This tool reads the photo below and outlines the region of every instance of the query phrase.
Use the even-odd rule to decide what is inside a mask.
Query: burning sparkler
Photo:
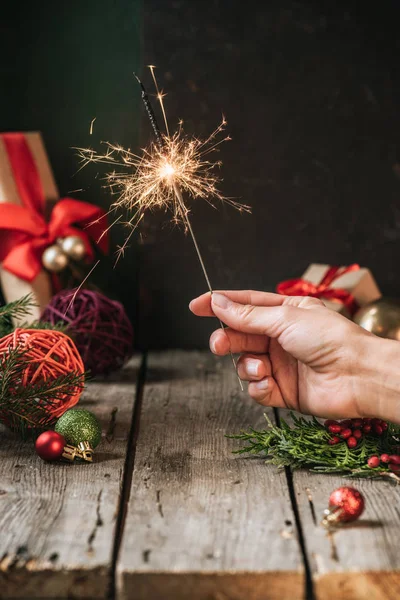
[[[142,150],[142,154],[138,155],[123,147],[106,142],[106,150],[102,155],[90,149],[78,149],[83,166],[91,162],[109,164],[115,167],[126,167],[128,172],[113,171],[106,176],[111,191],[119,196],[110,209],[128,208],[132,213],[127,223],[133,228],[119,251],[119,256],[123,253],[130,238],[147,210],[161,209],[170,210],[174,222],[183,224],[190,234],[208,287],[212,295],[213,289],[189,217],[189,210],[184,200],[184,193],[194,199],[200,198],[205,200],[214,207],[217,200],[227,203],[241,212],[251,212],[249,207],[224,196],[218,189],[219,178],[215,171],[222,163],[209,160],[209,155],[222,143],[229,140],[229,136],[222,137],[226,124],[225,117],[215,131],[205,140],[186,136],[181,121],[176,132],[171,135],[169,128],[163,100],[164,94],[160,92],[154,71],[154,66],[150,66],[151,72],[164,120],[166,133],[161,133],[154,111],[142,82],[135,76],[141,86],[143,102],[154,132],[155,140],[149,147]],[[236,372],[236,363],[232,353],[230,354]],[[238,377],[242,391],[242,381]],[[225,326],[220,322],[221,328]]]

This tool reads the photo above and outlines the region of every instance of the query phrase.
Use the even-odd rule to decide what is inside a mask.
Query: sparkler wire
[[[180,206],[183,219],[187,226],[193,242],[201,267],[208,287],[211,295],[213,294],[213,290],[203,258],[198,245],[197,240],[190,222],[184,202],[181,191],[177,185],[173,184],[175,194],[178,199]],[[238,374],[236,361],[231,350],[229,350],[230,357],[242,392],[244,391],[243,384]],[[221,329],[225,330],[227,328],[219,318],[218,319]]]
[[[190,234],[209,290],[212,296],[213,290],[207,270],[193,229],[189,218],[187,209],[179,186],[174,182],[172,185],[174,192],[179,204],[181,214]],[[136,74],[134,74],[141,88],[142,94],[142,100],[155,135],[158,144],[161,150],[164,145],[162,135],[152,106],[145,88],[142,82]],[[160,102],[162,111],[168,134],[169,134],[165,110],[163,105],[162,96],[159,91],[153,68],[150,68],[155,84],[158,98]],[[231,359],[241,390],[244,391],[243,384],[238,374],[236,361],[231,350],[229,351]],[[221,329],[225,330],[226,326],[218,319]]]

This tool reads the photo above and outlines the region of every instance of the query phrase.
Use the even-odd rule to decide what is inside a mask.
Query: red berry
[[[350,449],[351,449],[356,447],[358,442],[356,438],[353,436],[352,436],[347,439],[347,444]]]
[[[340,434],[343,439],[347,439],[351,437],[349,436],[352,436],[352,430],[349,428],[342,430]]]
[[[325,428],[329,428],[330,425],[338,425],[338,421],[330,419],[326,420],[325,419],[324,426]]]
[[[362,429],[364,434],[369,434],[371,432],[372,426],[369,424],[365,424]]]
[[[357,419],[352,419],[352,426],[357,429],[363,426],[363,420],[361,419],[359,419],[355,418]]]
[[[364,424],[370,424],[372,420],[371,418],[364,418],[363,421]]]
[[[341,432],[342,429],[340,425],[338,424],[333,424],[328,426],[328,431],[333,434],[337,434]]]
[[[379,436],[381,436],[383,432],[383,429],[381,425],[379,424],[375,424],[374,427],[374,432]]]
[[[400,465],[400,455],[390,455],[389,458],[389,462],[392,463]]]
[[[358,440],[362,438],[362,431],[359,429],[355,429],[353,432],[353,436]]]
[[[340,424],[343,429],[351,428],[352,426],[352,420],[350,419],[347,419],[340,421]]]
[[[388,429],[388,423],[384,421],[381,422],[381,426],[384,432],[385,431]]]
[[[390,461],[390,456],[388,454],[384,453],[382,455],[381,453],[380,459],[382,463],[389,463]]]
[[[391,463],[389,465],[389,469],[394,472],[396,473],[400,473],[400,466],[399,464]]]
[[[375,456],[371,456],[368,460],[367,463],[370,468],[376,468],[380,466],[380,460],[378,456],[374,455]]]
[[[328,444],[331,445],[335,445],[341,442],[340,438],[338,436],[334,436],[328,440]]]

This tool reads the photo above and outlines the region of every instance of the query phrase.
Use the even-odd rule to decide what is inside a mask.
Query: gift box
[[[0,203],[9,203],[19,206],[25,206],[34,212],[38,211],[43,215],[51,210],[47,204],[53,204],[58,199],[59,195],[44,145],[40,133],[33,132],[21,134],[11,133],[0,134]],[[30,317],[34,320],[38,319],[42,311],[52,297],[52,286],[50,274],[41,269],[32,281],[28,281],[5,269],[0,264],[0,282],[5,302],[12,302],[30,293],[36,306],[31,307],[31,314],[23,318],[24,322]],[[39,181],[41,189],[35,198],[37,202],[33,208],[32,204],[34,192],[30,187]]]
[[[31,293],[34,304],[29,315],[24,315],[23,321],[37,320],[52,297],[52,292],[60,288],[62,271],[77,272],[80,264],[91,264],[98,250],[104,255],[108,250],[107,224],[104,211],[97,206],[70,198],[60,198],[40,133],[2,133],[0,137],[0,282],[5,302],[11,302]]]
[[[382,295],[369,269],[363,268],[356,264],[340,267],[335,267],[324,264],[311,264],[300,278],[281,282],[277,287],[277,292],[285,295],[317,297],[321,299],[327,307],[340,313],[347,317],[351,317],[358,308],[379,299]]]

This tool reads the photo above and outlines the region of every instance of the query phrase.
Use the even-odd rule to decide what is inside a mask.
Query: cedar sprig
[[[391,424],[386,432],[381,436],[366,434],[360,439],[358,445],[354,448],[350,449],[344,440],[334,446],[327,443],[332,436],[316,418],[306,419],[291,413],[292,427],[283,419],[275,426],[266,414],[267,428],[260,431],[254,429],[227,437],[239,440],[245,443],[243,447],[233,452],[237,454],[261,454],[266,455],[267,461],[279,467],[289,466],[294,469],[305,468],[315,472],[330,473],[340,473],[349,476],[367,477],[388,476],[398,479],[389,469],[387,465],[382,465],[374,469],[368,468],[367,461],[370,456],[385,453],[392,454],[396,453],[399,445],[400,428]]]
[[[27,349],[18,345],[15,349],[11,347],[0,358],[0,421],[23,437],[36,434],[40,431],[53,425],[56,419],[49,414],[49,410],[65,395],[70,395],[76,392],[77,388],[83,389],[85,380],[85,373],[72,372],[47,380],[40,380],[27,386],[23,383],[23,374],[25,370],[32,361],[26,357]]]

